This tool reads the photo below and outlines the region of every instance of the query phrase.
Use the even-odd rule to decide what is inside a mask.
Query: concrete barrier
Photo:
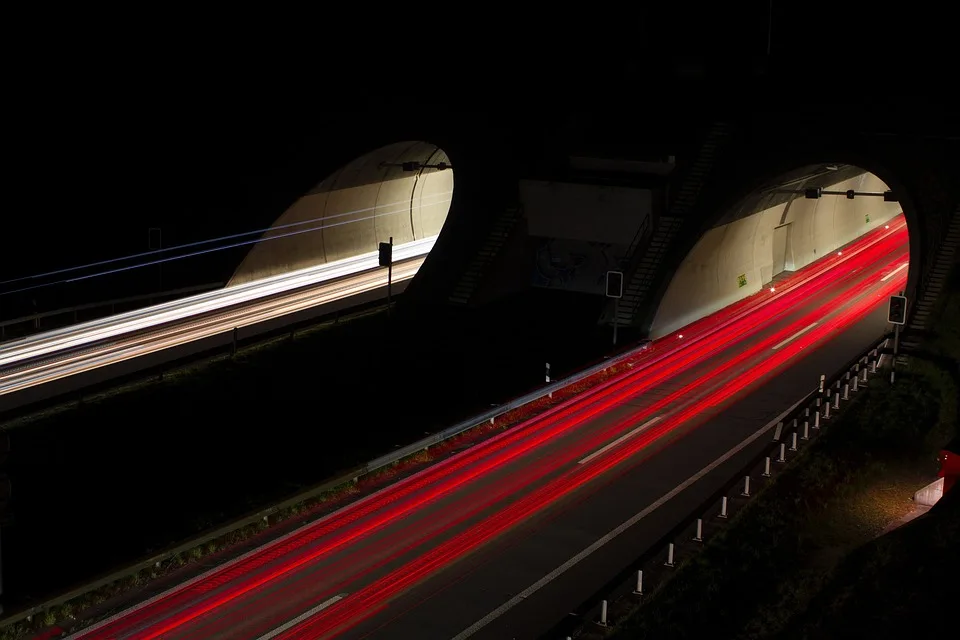
[[[943,497],[944,478],[939,478],[916,492],[913,497],[913,501],[917,504],[923,506],[933,506]]]

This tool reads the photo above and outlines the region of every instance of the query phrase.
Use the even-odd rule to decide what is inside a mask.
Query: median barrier
[[[577,383],[617,365],[645,351],[646,346],[637,346],[567,377],[540,388],[418,441],[372,460],[343,475],[290,498],[280,503],[239,518],[225,525],[116,571],[36,605],[20,610],[0,619],[0,629],[32,617],[148,569],[160,566],[177,556],[251,526],[270,522],[270,517],[289,508],[318,497],[322,494],[342,486],[356,483],[361,477],[486,423],[537,400]]]

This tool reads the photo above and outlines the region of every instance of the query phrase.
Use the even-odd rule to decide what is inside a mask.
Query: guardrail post
[[[828,402],[825,407],[824,418],[825,419],[830,419],[830,414],[831,404]]]
[[[849,384],[845,384],[843,388],[843,395],[842,399],[845,401],[849,400],[849,396],[850,386]]]
[[[599,625],[604,627],[607,626],[607,616],[608,602],[604,599],[601,604],[601,613]]]
[[[861,384],[865,384],[867,383],[868,375],[868,371],[865,367],[862,371],[862,379]]]
[[[780,443],[779,456],[775,461],[779,463],[783,463],[786,461],[785,457],[786,447],[786,443]]]
[[[820,427],[820,415],[819,411],[815,413],[814,417],[814,421],[813,428],[815,429],[819,429]]]
[[[876,359],[872,359],[870,364],[870,368],[869,372],[874,375],[877,371],[877,361]]]
[[[859,388],[858,389],[859,381],[859,376],[854,376],[852,379],[852,384],[851,391],[855,393],[858,392]]]
[[[666,566],[671,568],[675,566],[674,561],[674,543],[668,543],[668,556],[665,565]]]
[[[801,439],[804,440],[809,440],[809,421],[805,420],[804,422],[803,429],[803,435]]]
[[[728,500],[727,496],[723,496],[721,502],[721,510],[718,516],[719,518],[726,519],[728,516]]]
[[[744,488],[741,495],[745,497],[750,497],[750,476],[746,475],[744,478]]]
[[[637,579],[636,588],[633,593],[636,595],[641,596],[643,593],[643,570],[638,570],[637,575]]]
[[[770,467],[771,463],[771,458],[767,455],[764,462],[764,470],[761,477],[771,477]]]
[[[797,451],[797,439],[798,435],[796,431],[795,430],[792,434],[791,444],[790,451]]]
[[[834,394],[834,399],[833,406],[834,410],[835,410],[839,409],[840,401],[841,400],[839,392],[836,394]]]
[[[696,524],[696,534],[693,540],[697,542],[703,542],[702,531],[702,519],[698,517]]]

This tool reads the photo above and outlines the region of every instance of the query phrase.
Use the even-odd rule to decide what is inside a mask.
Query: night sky
[[[337,111],[368,111],[373,119],[386,108],[477,109],[491,105],[535,112],[580,109],[601,113],[675,101],[678,112],[756,102],[758,86],[805,91],[824,100],[889,101],[919,88],[948,61],[935,53],[937,37],[918,32],[938,22],[930,15],[903,16],[865,9],[841,15],[831,3],[774,3],[771,59],[767,57],[767,1],[689,11],[680,5],[653,9],[604,27],[557,35],[548,45],[541,42],[545,29],[513,31],[462,56],[435,53],[444,46],[423,47],[395,38],[378,47],[360,46],[374,35],[353,38],[349,26],[311,41],[275,32],[194,29],[190,37],[156,28],[156,32],[74,28],[69,21],[18,34],[32,46],[18,49],[4,81],[6,98],[4,226],[0,232],[0,280],[146,250],[148,226],[162,227],[166,246],[265,226],[298,195],[325,176],[311,174],[311,162],[323,154],[323,141],[351,133],[331,124]],[[704,82],[688,77],[706,62],[709,82],[697,100],[682,100],[667,85]],[[0,298],[0,316],[10,317],[12,298]]]

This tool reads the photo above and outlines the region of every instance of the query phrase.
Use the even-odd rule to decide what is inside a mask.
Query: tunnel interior
[[[720,217],[717,224],[703,234],[675,271],[658,306],[649,334],[651,338],[659,338],[771,286],[778,278],[811,264],[887,223],[902,212],[901,203],[888,201],[880,195],[890,189],[876,174],[850,165],[822,165],[802,168],[747,196]],[[803,192],[810,188],[843,193],[809,197]]]
[[[362,155],[328,176],[286,210],[245,257],[229,281],[229,286],[332,262],[376,251],[379,243],[392,238],[395,246],[438,236],[447,218],[453,193],[454,178],[448,155],[434,144],[420,141],[406,141],[391,144]]]

